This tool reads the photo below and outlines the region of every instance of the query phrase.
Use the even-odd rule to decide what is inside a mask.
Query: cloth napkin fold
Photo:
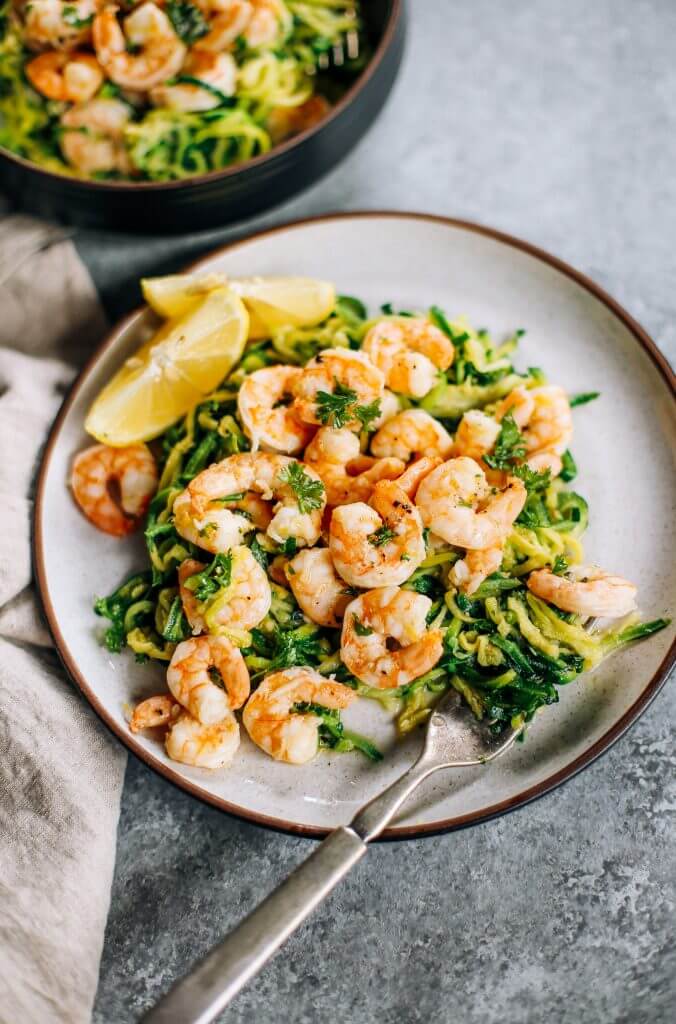
[[[30,544],[33,484],[42,444],[77,366],[100,339],[107,325],[89,276],[65,230],[21,216],[3,216],[0,211],[0,624],[0,1023],[5,1024],[79,1024],[90,1020],[96,988],[114,864],[116,832],[126,756],[65,676],[41,619],[31,577]]]

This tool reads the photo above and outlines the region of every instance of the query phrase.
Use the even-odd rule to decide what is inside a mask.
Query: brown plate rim
[[[32,536],[34,574],[45,617],[59,657],[67,672],[99,717],[133,754],[168,780],[193,796],[234,816],[281,832],[312,838],[323,838],[331,830],[316,826],[305,826],[246,809],[205,792],[136,743],[131,733],[111,718],[79,670],[62,636],[50,594],[46,575],[41,525],[44,513],[44,485],[51,457],[64,419],[91,370],[105,352],[115,344],[120,335],[146,307],[142,306],[118,322],[88,360],[64,400],[48,435],[37,477]],[[474,222],[426,213],[381,210],[330,213],[301,219],[259,231],[217,248],[189,265],[185,270],[193,270],[206,260],[267,236],[303,228],[311,224],[348,219],[397,219],[425,221],[485,236],[530,255],[559,271],[582,287],[607,307],[624,325],[654,363],[676,402],[676,378],[667,361],[648,334],[621,305],[592,280],[563,261],[534,245],[514,236]],[[675,640],[640,696],[616,723],[586,751],[559,771],[514,797],[481,810],[426,825],[387,828],[378,839],[387,840],[413,839],[443,833],[487,821],[523,806],[553,790],[589,765],[612,746],[646,709],[664,684],[676,662],[676,644]]]
[[[256,169],[275,158],[283,156],[319,133],[346,110],[362,91],[379,68],[389,49],[403,14],[404,0],[392,0],[392,8],[381,37],[370,60],[354,82],[325,117],[317,123],[278,145],[271,147],[270,151],[229,167],[173,181],[160,182],[138,181],[100,181],[63,174],[52,171],[5,148],[0,146],[0,156],[24,169],[29,170],[57,183],[71,183],[84,188],[103,193],[138,191],[151,192],[177,191],[207,183],[226,180],[243,172]]]

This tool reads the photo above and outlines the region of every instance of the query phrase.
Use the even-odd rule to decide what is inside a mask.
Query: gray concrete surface
[[[222,1018],[230,1024],[312,1024],[328,1018],[335,1024],[439,1022],[534,1024],[658,1024],[673,1020],[676,970],[673,927],[675,859],[674,820],[673,690],[666,689],[639,723],[607,756],[554,794],[506,818],[453,835],[375,848],[336,894]],[[475,219],[523,236],[571,261],[614,293],[672,355],[676,354],[676,60],[676,6],[669,0],[512,0],[412,0],[410,41],[405,66],[389,105],[367,140],[327,178],[300,198],[244,227],[181,239],[136,238],[79,232],[76,241],[114,315],[135,304],[138,274],[173,266],[251,227],[333,209],[368,207],[414,208]],[[243,824],[198,804],[131,759],[124,794],[115,880],[95,1016],[96,1024],[129,1023],[307,854],[311,844]]]

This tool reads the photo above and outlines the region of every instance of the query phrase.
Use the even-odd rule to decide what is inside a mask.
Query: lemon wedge
[[[150,440],[160,434],[217,386],[241,356],[248,336],[249,316],[240,298],[228,289],[220,287],[203,294],[184,315],[171,319],[129,359],[96,398],[86,418],[85,429],[100,442],[114,447]]]
[[[184,314],[194,307],[211,289],[228,285],[242,300],[250,313],[249,340],[256,340],[270,336],[271,331],[283,325],[301,327],[314,325],[325,319],[334,308],[336,299],[334,286],[330,282],[304,277],[259,277],[227,278],[220,273],[175,275],[145,279],[141,282],[144,299],[160,316],[171,317]]]

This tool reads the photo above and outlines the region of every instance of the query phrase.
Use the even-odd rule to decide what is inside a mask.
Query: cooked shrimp
[[[332,709],[345,709],[355,697],[354,691],[345,685],[323,677],[313,670],[301,667],[288,669],[268,675],[249,699],[243,711],[243,723],[253,742],[274,759],[293,764],[302,764],[311,760],[318,752],[320,717],[312,713],[297,713],[292,710],[298,703],[313,703]]]
[[[303,103],[295,107],[283,106],[273,108],[267,118],[266,127],[272,139],[275,144],[309,129],[315,126],[327,116],[331,108],[329,102],[321,95],[315,94]]]
[[[262,499],[259,494],[236,492],[215,496],[209,500],[202,500],[201,490],[202,482],[200,473],[183,492],[175,499],[173,507],[174,521],[177,530],[185,539],[213,554],[221,553],[242,544],[247,534],[256,529],[265,531],[272,520],[270,503]]]
[[[30,0],[23,8],[23,35],[26,45],[33,50],[50,49],[69,50],[89,42],[92,32],[92,20],[97,11],[99,0]]]
[[[440,423],[425,411],[420,409],[409,409],[398,413],[381,427],[372,438],[370,447],[373,454],[380,457],[393,456],[408,461],[413,455],[438,456],[445,460],[450,453],[453,441],[450,435]]]
[[[99,98],[71,108],[65,112],[61,118],[60,148],[66,161],[81,173],[88,175],[100,172],[118,171],[122,173],[131,173],[133,169],[124,142],[124,130],[130,118],[130,107],[125,103],[116,99]]]
[[[65,51],[52,50],[43,53],[29,61],[24,68],[25,74],[34,88],[48,99],[75,103],[86,102],[96,94],[104,81],[103,70],[93,55],[78,51]]]
[[[376,688],[391,688],[405,685],[432,669],[443,655],[443,634],[441,630],[428,631],[426,617],[432,604],[429,597],[392,586],[363,593],[349,604],[345,611],[341,640],[341,659],[348,669],[363,682]],[[387,641],[398,643],[399,649],[391,650]]]
[[[214,53],[193,49],[189,54],[181,70],[181,74],[197,81],[163,82],[150,90],[150,100],[154,106],[189,112],[198,112],[212,109],[222,104],[222,96],[233,96],[236,88],[237,65],[230,53]]]
[[[333,512],[330,525],[329,545],[334,564],[339,574],[351,585],[361,587],[396,586],[407,580],[426,557],[422,523],[419,513],[405,492],[394,481],[381,481],[375,486],[370,505],[359,502],[338,507]]]
[[[504,550],[504,540],[493,546],[485,549],[468,550],[463,558],[454,564],[449,574],[450,582],[464,593],[470,595],[475,592],[488,576],[500,569]]]
[[[154,728],[167,725],[179,715],[180,705],[169,695],[154,695],[140,702],[135,708],[130,721],[130,730],[134,733],[150,728]]]
[[[446,370],[454,359],[454,348],[450,339],[427,319],[418,317],[391,317],[378,321],[368,332],[361,348],[385,374],[387,386],[394,391],[420,399],[429,392],[436,382],[438,370]]]
[[[587,617],[618,618],[628,614],[636,609],[637,588],[624,578],[612,575],[595,566],[575,566],[570,568],[566,576],[555,575],[549,568],[532,571],[527,580],[528,589],[534,594],[564,611]]]
[[[174,698],[203,724],[208,725],[221,721],[229,711],[241,707],[248,697],[250,690],[249,674],[240,651],[224,636],[200,636],[183,641],[177,645],[167,671],[167,684]]]
[[[231,48],[241,37],[250,49],[273,47],[284,41],[292,27],[292,17],[282,0],[201,0],[199,6],[208,14],[209,32],[197,41],[197,46],[202,49],[218,52]]]
[[[401,399],[391,391],[385,389],[380,400],[380,414],[372,422],[372,429],[377,430],[399,413],[401,410]]]
[[[212,52],[221,52],[233,46],[238,38],[243,37],[244,33],[248,27],[253,15],[253,3],[248,0],[198,0],[198,5],[208,17],[209,31],[197,41],[197,45],[200,49]]]
[[[311,467],[321,478],[325,486],[328,505],[333,507],[356,501],[367,501],[371,496],[376,482],[385,479],[394,479],[400,476],[405,464],[398,458],[375,459],[361,454],[359,440],[356,434],[346,428],[337,429],[325,426],[318,430],[314,438],[307,447],[303,457],[305,464]]]
[[[298,418],[307,423],[335,426],[342,425],[358,431],[362,425],[354,410],[359,406],[366,406],[382,399],[384,391],[384,375],[363,353],[339,348],[323,350],[308,363],[294,385],[295,399],[293,409]],[[337,423],[329,400],[322,400],[322,396],[327,396],[336,393],[338,401],[343,395],[344,423]]]
[[[228,711],[220,721],[205,725],[183,710],[168,732],[165,741],[165,747],[168,755],[172,760],[199,768],[216,769],[224,767],[231,762],[239,746],[240,740],[240,731],[238,722],[233,713]]]
[[[260,445],[263,449],[293,455],[305,448],[313,434],[313,428],[297,419],[289,405],[283,403],[291,397],[293,384],[304,373],[300,367],[278,365],[260,369],[245,377],[238,393],[237,404],[238,414],[245,432],[250,439],[254,450]]]
[[[410,463],[402,475],[396,478],[396,483],[410,498],[414,498],[423,479],[435,468],[442,463],[441,457],[423,456]]]
[[[523,387],[516,388],[499,403],[495,410],[496,419],[501,420],[508,412],[512,414],[523,434],[528,456],[543,452],[552,452],[558,455],[563,454],[572,437],[573,427],[572,416],[568,398],[564,390],[557,386],[542,386],[528,390]]]
[[[416,503],[425,525],[448,543],[471,549],[483,549],[493,547],[508,535],[515,520],[525,504],[526,490],[522,480],[510,476],[504,489],[492,488],[488,485],[484,471],[476,461],[467,457],[459,457],[447,461],[435,469],[421,482],[416,495]]]
[[[453,455],[457,457],[465,456],[478,461],[485,455],[492,451],[500,432],[500,423],[480,410],[473,409],[464,414],[456,430],[453,446]]]
[[[253,528],[250,520],[228,508],[238,506],[250,491],[267,501],[276,500],[272,517],[264,528],[270,538],[279,543],[294,536],[299,546],[312,546],[320,536],[322,514],[326,501],[324,489],[320,479],[312,469],[286,456],[259,452],[234,455],[206,469],[195,477],[174,503],[175,528],[188,540],[212,552],[224,551],[240,543],[242,535]]]
[[[184,611],[194,634],[206,632],[214,634],[229,630],[248,630],[258,625],[271,609],[271,588],[266,574],[247,546],[237,546],[230,551],[230,581],[211,597],[201,601],[196,597],[188,582],[190,578],[203,570],[204,564],[192,559],[185,559],[178,568],[179,589]]]
[[[108,76],[114,83],[126,89],[145,92],[179,73],[188,51],[177,35],[168,16],[157,4],[147,0],[125,17],[121,26],[117,17],[119,9],[116,5],[109,5],[96,15],[93,24],[93,43],[97,58]]]
[[[157,487],[158,479],[157,468],[153,457],[146,445],[135,445],[123,448],[112,448],[105,445],[95,445],[79,453],[73,461],[70,484],[76,501],[85,515],[98,529],[115,536],[125,536],[135,529],[146,510]],[[111,492],[111,487],[114,483],[119,490],[119,502]]]
[[[342,620],[344,611],[354,594],[336,572],[330,552],[325,547],[301,550],[285,567],[285,576],[300,608],[313,622],[326,627],[337,628]]]

